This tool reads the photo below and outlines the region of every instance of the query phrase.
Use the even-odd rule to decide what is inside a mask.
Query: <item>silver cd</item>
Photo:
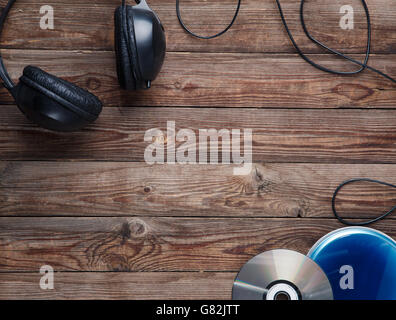
[[[244,265],[237,276],[234,282],[232,294],[233,300],[333,300],[333,295],[330,283],[327,277],[320,267],[312,260],[304,255],[294,251],[288,250],[271,250],[258,255],[253,258]]]

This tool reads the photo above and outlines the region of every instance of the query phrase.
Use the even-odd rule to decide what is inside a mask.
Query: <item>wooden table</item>
[[[235,26],[224,37],[209,41],[197,40],[184,33],[176,19],[174,0],[151,0],[167,31],[168,52],[163,71],[151,90],[143,92],[124,92],[117,84],[113,46],[113,12],[120,0],[73,1],[29,1],[21,0],[15,4],[1,40],[2,53],[12,78],[18,79],[25,65],[33,64],[90,90],[99,96],[106,106],[98,122],[79,133],[61,134],[45,131],[28,122],[17,109],[6,89],[0,91],[0,298],[97,299],[159,299],[163,298],[204,299],[230,298],[233,279],[242,265],[257,253],[276,248],[286,248],[305,253],[323,234],[343,226],[333,218],[330,201],[333,190],[343,180],[359,176],[396,182],[396,86],[370,71],[349,78],[322,73],[308,65],[295,54],[285,33],[274,0],[245,0]],[[177,129],[242,129],[253,129],[253,170],[248,176],[233,176],[234,165],[149,165],[144,162],[144,133],[151,128],[166,130],[167,121],[175,121]],[[332,47],[362,58],[366,39],[364,17],[359,0],[341,1],[320,0],[307,4],[307,23],[314,34]],[[396,77],[396,7],[392,0],[367,0],[371,12],[373,27],[373,54],[369,64]],[[348,217],[359,218],[372,216],[390,208],[395,203],[396,191],[369,184],[360,184],[342,191],[339,207]],[[232,16],[236,0],[212,1],[182,0],[183,17],[193,30],[206,34],[221,30]],[[316,61],[345,70],[355,68],[311,45],[302,33],[298,18],[299,1],[282,0],[286,15],[297,41]],[[344,4],[352,4],[355,10],[355,30],[345,31],[339,27],[339,8]],[[39,8],[49,3],[55,8],[55,30],[41,30]],[[41,290],[39,286],[41,265],[51,265],[55,271],[55,290]],[[395,216],[373,226],[396,238]]]

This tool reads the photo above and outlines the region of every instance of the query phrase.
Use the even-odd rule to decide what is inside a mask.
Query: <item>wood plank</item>
[[[65,273],[59,272],[55,274],[54,290],[41,290],[38,284],[42,275],[38,273],[0,273],[0,300],[34,299],[99,300],[110,300],[114,299],[121,300],[157,300],[169,299],[196,300],[213,300],[218,299],[225,300],[231,298],[232,285],[236,274],[227,272],[214,273],[210,272],[201,273],[193,272],[166,272],[136,273],[111,273],[107,272],[103,273],[94,272],[84,273]]]
[[[52,0],[51,4],[55,11],[55,30],[41,30],[39,26],[40,15],[39,10],[41,6],[48,3],[41,1],[30,1],[28,6],[22,1],[17,2],[8,20],[2,40],[2,47],[26,49],[56,49],[113,50],[114,35],[113,14],[115,8],[120,4],[120,0],[98,0],[89,4],[76,0],[70,0],[66,3],[61,0]],[[215,40],[205,41],[195,39],[185,33],[177,21],[174,0],[149,0],[150,4],[157,12],[165,26],[169,51],[242,52],[295,52],[285,32],[274,0],[249,0],[243,2],[241,12],[233,28],[225,35]],[[366,22],[362,6],[359,0],[351,0],[347,4],[354,6],[355,20],[354,30],[342,30],[339,25],[341,6],[346,4],[344,0],[327,1],[320,0],[306,4],[306,21],[313,35],[331,47],[346,52],[362,53],[365,49],[366,35]],[[197,0],[181,0],[183,17],[193,31],[206,35],[213,34],[223,29],[232,18],[237,0],[229,0],[210,3]],[[367,0],[370,11],[373,28],[373,52],[380,53],[396,52],[396,27],[394,23],[396,9],[391,0]],[[289,24],[298,43],[308,52],[322,52],[308,40],[302,31],[299,19],[299,1],[281,0]],[[7,0],[1,0],[2,7]]]
[[[18,1],[3,36],[2,51],[13,78],[18,78],[24,65],[34,64],[93,91],[109,106],[96,124],[79,133],[59,134],[44,131],[27,122],[14,106],[1,106],[0,112],[0,207],[0,298],[101,299],[229,299],[235,274],[249,258],[262,251],[282,247],[306,253],[318,238],[341,225],[331,216],[330,197],[335,187],[346,178],[362,176],[394,182],[396,157],[395,87],[369,71],[356,77],[337,77],[314,70],[295,55],[281,25],[274,1],[247,0],[235,25],[227,35],[212,41],[200,41],[186,35],[176,21],[174,0],[150,0],[150,4],[157,10],[167,28],[168,56],[163,72],[151,91],[126,93],[118,88],[115,72],[112,13],[119,0],[98,0],[89,5],[75,0],[68,1],[54,0],[57,28],[53,31],[38,30],[39,7],[47,3],[34,0],[27,5]],[[221,165],[160,165],[150,166],[142,162],[145,146],[143,135],[150,128],[164,128],[169,120],[175,120],[177,128],[190,128],[197,134],[199,129],[253,128],[254,165],[250,176],[238,177],[233,175],[233,166]],[[349,32],[341,31],[338,26],[340,1],[319,0],[307,6],[308,23],[314,34],[331,46],[354,54],[364,50],[365,27],[360,9],[357,10],[355,30]],[[396,27],[394,21],[396,9],[390,0],[368,0],[374,28],[373,51],[377,53],[370,61],[371,65],[395,76]],[[393,207],[396,197],[396,191],[371,184],[358,184],[340,193],[339,210],[354,218],[373,216]],[[232,15],[236,0],[211,3],[205,9],[199,0],[182,0],[184,17],[194,30],[210,33],[221,29]],[[281,0],[297,40],[309,53],[320,53],[303,36],[298,20],[298,1]],[[39,290],[39,266],[50,263],[57,270],[55,292]],[[395,216],[374,226],[395,238]],[[321,63],[346,70],[345,64],[327,55],[314,56]],[[3,88],[0,92],[0,104],[14,104]],[[358,0],[351,0],[354,9],[361,7]],[[335,110],[344,107],[366,109],[352,110]],[[37,162],[3,160],[50,160]]]
[[[143,140],[146,131],[152,128],[159,128],[166,134],[167,121],[174,121],[177,129],[189,128],[198,138],[200,129],[253,129],[253,162],[272,162],[383,163],[396,163],[396,110],[292,110],[217,108],[182,108],[178,109],[164,108],[106,108],[97,123],[80,132],[75,133],[59,134],[40,129],[30,122],[13,106],[0,106],[0,160],[75,160],[144,161],[144,152],[149,144]],[[206,148],[197,139],[196,146],[197,155]],[[223,142],[219,139],[220,147]]]
[[[99,96],[106,106],[200,106],[217,107],[300,108],[328,108],[351,107],[374,108],[395,108],[396,88],[391,82],[370,71],[351,77],[336,76],[322,72],[308,65],[300,58],[294,55],[185,53],[169,53],[162,72],[150,90],[137,92],[128,92],[120,89],[116,75],[115,61],[113,52],[88,52],[33,50],[1,50],[12,79],[18,79],[24,67],[30,64],[37,65],[47,71],[92,91]],[[370,60],[372,65],[396,77],[395,55],[376,55]],[[334,68],[349,69],[344,62],[327,55],[320,55],[317,60]],[[12,97],[3,88],[0,92],[0,104],[13,103]]]
[[[330,202],[332,194],[338,184],[347,179],[358,177],[366,177],[375,178],[392,183],[396,173],[396,165],[324,164],[254,164],[251,174],[247,176],[234,176],[233,165],[159,165],[151,166],[143,163],[59,162],[2,162],[0,166],[0,215],[6,216],[191,216],[246,217],[333,217]],[[373,217],[395,206],[396,190],[367,183],[361,183],[346,188],[339,196],[340,211],[346,217]]]
[[[61,218],[45,217],[47,218],[1,218],[0,231],[0,272],[37,272],[42,265],[49,264],[57,271],[115,271],[119,272],[140,271],[229,271],[236,272],[251,258],[261,252],[272,249],[285,248],[306,254],[316,241],[329,232],[343,226],[334,219],[329,220],[319,219],[281,219],[181,218]],[[376,224],[376,228],[392,237],[396,237],[395,221],[388,220]]]

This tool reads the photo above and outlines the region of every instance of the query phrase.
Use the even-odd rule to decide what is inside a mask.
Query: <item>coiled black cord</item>
[[[3,83],[4,87],[8,89],[14,96],[14,91],[15,85],[11,79],[3,62],[2,56],[0,54],[0,77]],[[4,27],[5,21],[9,13],[9,12],[16,1],[17,0],[10,0],[7,4],[3,9],[1,13],[0,20],[0,37],[1,35]]]
[[[275,0],[277,4],[281,19],[287,33],[294,47],[301,58],[314,67],[325,72],[338,75],[354,75],[368,69],[378,74],[395,83],[396,83],[396,79],[384,73],[379,70],[367,65],[371,51],[371,24],[369,10],[365,0],[361,0],[366,15],[367,25],[367,40],[365,58],[363,63],[327,46],[312,36],[308,30],[306,25],[304,16],[305,0],[301,0],[300,9],[300,19],[303,30],[306,36],[314,43],[327,51],[353,63],[358,65],[359,69],[352,71],[340,71],[331,69],[323,66],[315,62],[306,55],[300,48],[296,42],[289,28],[286,20],[279,0]],[[241,0],[238,0],[238,4],[233,18],[231,22],[224,30],[213,36],[201,36],[190,31],[184,23],[180,11],[180,0],[176,0],[176,10],[178,19],[182,27],[186,32],[195,37],[201,39],[212,39],[220,36],[227,32],[232,26],[236,20],[237,17],[240,10]]]
[[[306,56],[299,47],[293,37],[289,29],[280,4],[280,0],[275,0],[277,4],[283,24],[290,39],[298,54],[307,62],[316,68],[323,71],[334,74],[341,75],[352,75],[357,74],[361,72],[367,68],[368,69],[375,72],[393,82],[396,83],[396,79],[395,79],[384,73],[374,68],[367,65],[369,59],[371,48],[371,24],[369,10],[365,1],[366,0],[361,0],[366,15],[367,23],[367,39],[366,54],[365,59],[363,63],[352,58],[336,50],[330,48],[325,45],[313,37],[309,32],[306,26],[304,16],[304,10],[305,0],[301,0],[300,9],[300,19],[303,30],[306,35],[312,42],[326,50],[347,60],[351,62],[360,66],[358,70],[349,72],[339,71],[324,67],[316,63]]]
[[[339,185],[335,190],[332,199],[332,208],[334,216],[342,223],[349,226],[363,226],[371,224],[383,219],[389,215],[396,210],[396,205],[388,211],[385,213],[376,218],[368,220],[369,221],[359,222],[353,222],[347,221],[339,216],[335,206],[336,200],[336,198],[339,192],[344,186],[357,182],[366,182],[375,183],[394,188],[396,188],[396,185],[395,185],[385,182],[379,180],[364,178],[358,178],[354,179],[351,179],[344,182]]]

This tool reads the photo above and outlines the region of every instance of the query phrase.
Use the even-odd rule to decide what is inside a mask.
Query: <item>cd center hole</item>
[[[279,292],[275,295],[275,299],[273,300],[282,300],[280,301],[284,300],[282,301],[286,300],[290,300],[290,296],[285,292]]]

